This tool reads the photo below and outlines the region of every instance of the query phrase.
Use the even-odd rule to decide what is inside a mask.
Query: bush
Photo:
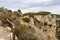
[[[25,22],[29,23],[30,21],[30,19],[28,18],[22,18],[24,22]]]

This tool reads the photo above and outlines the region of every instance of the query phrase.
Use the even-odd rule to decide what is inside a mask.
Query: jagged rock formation
[[[37,28],[41,30],[41,33],[44,33],[46,35],[50,36],[51,38],[55,38],[55,35],[56,35],[56,16],[55,15],[49,14],[48,15],[44,15],[44,16],[43,15],[34,15],[34,17],[32,17],[32,19],[35,19],[31,21],[29,23],[31,23],[32,26],[34,24]],[[51,40],[56,40],[56,39],[51,39]],[[32,21],[34,21],[32,22]],[[34,22],[34,23],[33,22]],[[32,23],[33,23],[33,24]]]
[[[0,9],[0,26],[2,26],[6,28],[9,27],[11,29],[9,34],[12,33],[13,33],[13,38],[13,40],[16,40],[14,38],[16,38],[17,36],[17,40],[58,40],[56,36],[56,34],[57,30],[56,32],[57,27],[56,23],[57,17],[49,12],[44,12],[30,13],[22,14],[20,10],[12,12],[12,11],[7,9],[1,8]],[[11,21],[14,25],[15,27],[13,30],[13,25],[10,23]],[[8,22],[7,19],[10,21],[10,22]],[[8,30],[9,30],[9,29],[8,28]],[[5,31],[5,33],[6,33],[6,32]],[[12,35],[11,34],[11,36],[12,36]],[[11,38],[11,40],[12,40],[12,39]],[[15,37],[15,36],[16,36],[16,37]]]

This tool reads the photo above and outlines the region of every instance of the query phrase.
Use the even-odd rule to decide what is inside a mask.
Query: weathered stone
[[[3,28],[5,27],[0,26],[0,40],[10,40],[10,38],[9,34],[11,34],[6,30],[8,29]]]

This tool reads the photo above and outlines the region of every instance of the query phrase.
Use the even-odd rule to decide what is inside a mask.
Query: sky
[[[44,11],[48,11],[53,13],[51,14],[60,14],[60,0],[0,0],[0,7],[5,7],[5,8],[13,10],[13,11],[19,9],[23,12],[21,13],[31,12],[35,12]]]

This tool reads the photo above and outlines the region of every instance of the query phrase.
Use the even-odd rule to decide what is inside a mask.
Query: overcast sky
[[[53,13],[54,14],[60,14],[60,0],[0,0],[0,7],[4,7],[12,10],[17,10],[18,9],[22,10],[23,13],[28,12],[33,12],[44,11],[48,11]]]

